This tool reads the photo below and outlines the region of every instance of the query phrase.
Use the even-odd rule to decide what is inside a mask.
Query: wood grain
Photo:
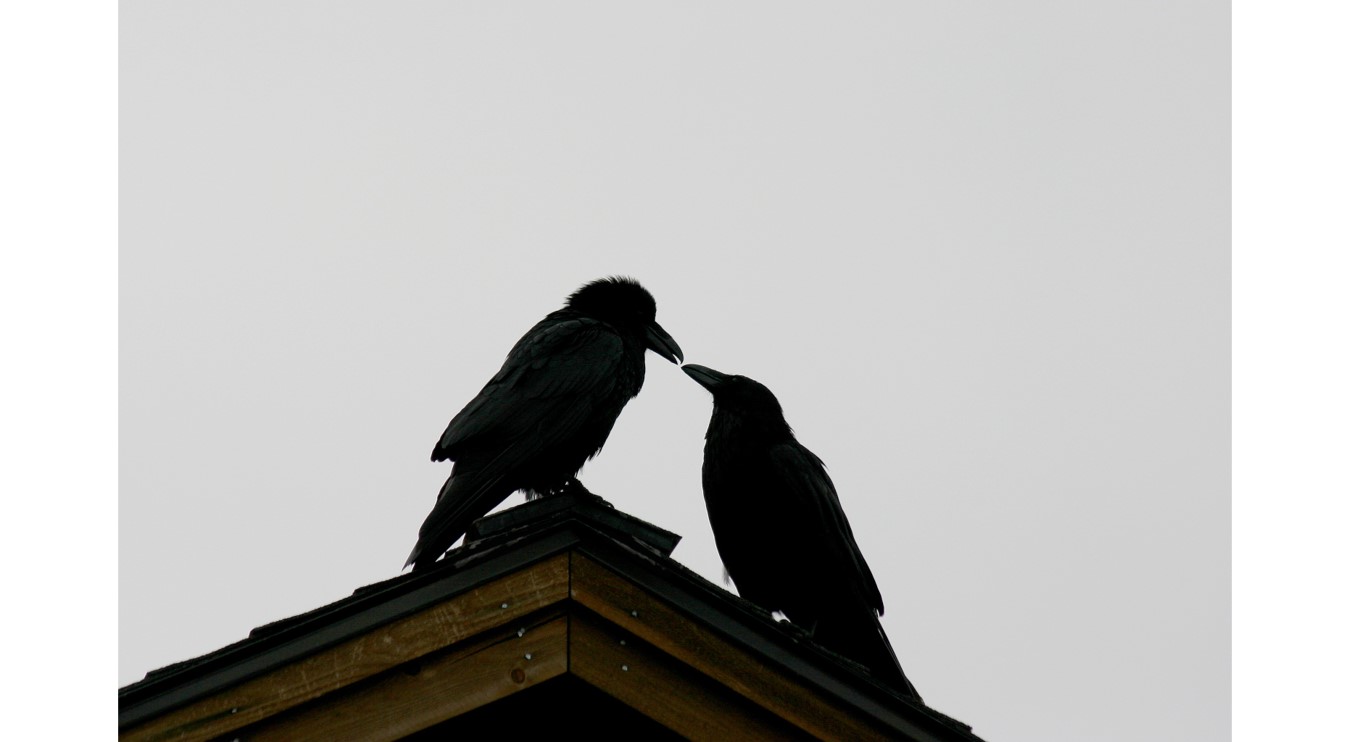
[[[807,739],[807,735],[722,686],[712,682],[644,642],[583,611],[576,611],[572,617],[571,673],[684,737],[694,740],[762,740]]]
[[[572,596],[575,601],[636,636],[813,736],[823,739],[882,740],[894,738],[894,734],[839,702],[793,682],[751,655],[669,605],[584,555],[573,554]]]
[[[236,730],[480,633],[567,599],[569,578],[569,555],[560,554],[446,601],[278,669],[148,721],[119,735],[122,740],[204,740]]]
[[[353,740],[376,742],[393,741],[567,672],[568,657],[568,618],[559,612],[537,618],[519,637],[513,623],[417,661],[415,675],[399,667],[238,732],[239,739],[258,742]]]

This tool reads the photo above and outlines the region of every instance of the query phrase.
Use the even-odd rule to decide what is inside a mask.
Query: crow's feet
[[[591,492],[576,478],[570,478],[553,492],[557,494],[569,494],[583,500],[590,500],[597,504],[612,508],[613,506],[600,496]]]
[[[576,478],[569,478],[555,491],[559,494],[570,494],[580,496],[584,496],[597,497],[592,493]]]

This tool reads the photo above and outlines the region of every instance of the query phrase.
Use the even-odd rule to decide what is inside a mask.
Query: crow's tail
[[[474,521],[486,514],[515,490],[502,487],[500,476],[488,477],[467,473],[452,473],[441,489],[435,505],[420,528],[418,540],[404,566],[413,565],[414,571],[430,566],[465,532]]]
[[[874,677],[890,686],[901,694],[922,702],[920,695],[905,674],[874,610],[868,609],[850,611],[847,616],[836,616],[834,620],[821,620],[817,626],[814,636],[815,641],[825,647],[865,665]]]

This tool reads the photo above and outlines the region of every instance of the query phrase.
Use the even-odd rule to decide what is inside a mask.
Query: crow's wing
[[[537,324],[515,345],[498,373],[450,423],[432,453],[433,460],[454,459],[456,465],[419,532],[419,539],[407,563],[418,561],[424,553],[433,561],[477,518],[482,516],[530,478],[541,454],[585,436],[605,435],[626,398],[614,406],[624,342],[608,324],[590,319],[549,317]],[[604,439],[593,441],[597,449]]]
[[[811,516],[813,523],[819,523],[822,532],[820,540],[831,563],[841,570],[838,578],[847,580],[859,589],[863,598],[880,614],[884,609],[881,595],[874,578],[859,549],[834,487],[821,460],[806,448],[794,442],[777,445],[770,450],[770,457],[774,470],[782,474],[785,495],[788,500],[785,504]]]
[[[598,407],[607,406],[615,392],[623,351],[623,340],[608,324],[588,318],[562,319],[546,318],[524,335],[510,353],[499,371],[469,404],[452,419],[433,451],[432,460],[459,459],[476,452],[489,457],[482,465],[494,471],[506,471],[529,460],[532,454],[557,442],[570,439],[591,424]]]

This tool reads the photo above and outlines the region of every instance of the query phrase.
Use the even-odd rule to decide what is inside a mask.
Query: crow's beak
[[[715,392],[716,388],[729,377],[728,376],[712,369],[696,364],[687,364],[682,366],[682,370],[690,377],[702,386],[711,392]]]
[[[654,320],[646,329],[646,347],[677,365],[683,362],[683,353],[676,341]]]

